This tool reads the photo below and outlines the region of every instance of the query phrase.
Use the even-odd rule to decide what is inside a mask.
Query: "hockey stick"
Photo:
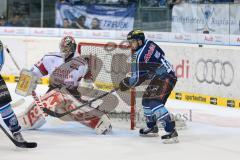
[[[21,142],[17,141],[6,131],[4,127],[0,124],[0,127],[2,130],[8,137],[17,147],[24,148],[33,148],[37,147],[37,143],[33,142],[28,142],[24,141],[26,142]]]
[[[20,68],[15,60],[12,55],[10,51],[6,45],[4,47],[6,50],[8,54],[12,60],[15,66],[17,67],[18,71],[20,71]]]
[[[79,106],[78,106],[75,108],[71,110],[69,110],[63,113],[58,113],[46,108],[43,108],[43,111],[49,115],[55,117],[59,118],[69,114],[83,107],[92,103],[93,102],[106,96],[109,94],[110,94],[118,90],[118,88],[117,88],[115,89],[114,89],[109,92],[103,94],[89,101],[88,101],[85,103]],[[102,112],[101,109],[100,111]],[[95,109],[97,109],[96,107]]]

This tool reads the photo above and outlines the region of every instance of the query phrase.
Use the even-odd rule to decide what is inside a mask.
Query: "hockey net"
[[[131,56],[132,52],[128,46],[124,45],[119,45],[112,43],[78,43],[78,51],[81,55],[89,58],[89,63],[92,72],[95,85],[99,89],[108,91],[112,89],[113,87],[118,85],[121,80],[127,76],[130,72],[131,60]],[[129,126],[132,130],[136,127],[140,127],[144,125],[144,118],[140,103],[140,99],[135,97],[141,97],[141,95],[137,95],[135,89],[133,89],[130,91],[122,92],[118,91],[112,95],[117,96],[118,103],[117,107],[109,114],[110,118],[120,121],[125,121]],[[107,104],[111,105],[111,101]]]

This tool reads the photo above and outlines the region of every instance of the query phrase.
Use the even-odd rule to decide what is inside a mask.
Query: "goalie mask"
[[[63,38],[62,39],[60,43],[60,49],[61,53],[65,60],[73,57],[74,54],[76,50],[76,43],[74,38],[70,36],[66,36]]]

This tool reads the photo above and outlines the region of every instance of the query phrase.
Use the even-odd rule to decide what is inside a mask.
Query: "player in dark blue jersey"
[[[165,54],[161,48],[157,44],[150,40],[145,39],[143,31],[139,30],[133,30],[127,35],[127,39],[131,47],[134,51],[134,54],[132,55],[131,72],[131,77],[127,77],[122,80],[119,85],[121,91],[125,91],[133,87],[140,86],[144,81],[148,81],[148,85],[146,89],[142,98],[142,105],[147,122],[147,127],[140,129],[140,135],[145,136],[154,136],[158,135],[158,128],[157,123],[158,121],[163,122],[165,131],[169,134],[162,136],[162,139],[174,142],[178,142],[177,138],[178,136],[177,132],[175,128],[175,122],[170,115],[168,111],[165,107],[165,104],[167,100],[177,81],[177,77],[176,77],[171,65],[165,58]]]
[[[25,141],[22,136],[21,132],[21,128],[19,124],[16,116],[13,110],[12,109],[10,102],[12,101],[9,91],[5,82],[1,75],[0,76],[0,113],[4,122],[11,132],[12,132],[13,136],[14,139],[20,142],[25,142]],[[4,63],[4,51],[2,43],[0,39],[0,71]]]

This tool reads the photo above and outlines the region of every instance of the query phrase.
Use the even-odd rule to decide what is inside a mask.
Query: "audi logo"
[[[234,69],[232,65],[229,61],[224,61],[207,59],[208,60],[200,59],[197,63],[196,65],[195,76],[198,82],[202,83],[205,82],[210,84],[215,83],[213,84],[219,85],[230,86],[233,81],[234,77]]]

